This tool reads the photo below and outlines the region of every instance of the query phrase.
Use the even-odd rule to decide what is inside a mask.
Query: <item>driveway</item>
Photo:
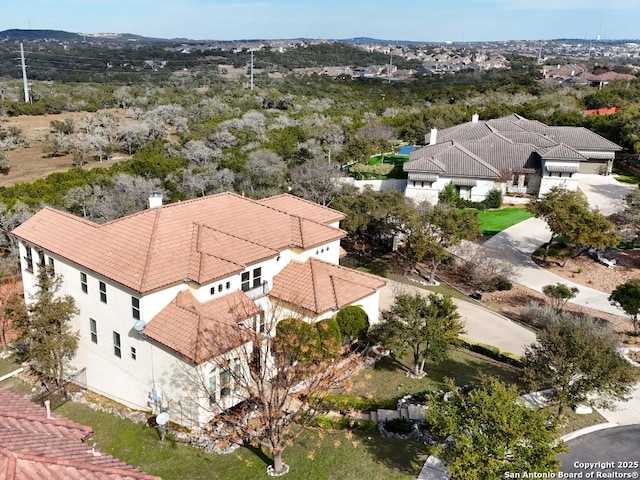
[[[541,292],[544,285],[563,283],[571,287],[575,285],[580,291],[572,302],[579,305],[600,310],[612,314],[625,316],[624,311],[610,304],[608,300],[608,294],[585,286],[576,284],[564,278],[554,274],[536,265],[531,259],[531,254],[539,247],[550,239],[551,233],[544,221],[536,218],[532,218],[506,229],[485,242],[484,247],[497,256],[511,262],[517,268],[516,282],[534,290]],[[587,196],[591,205],[607,215],[622,208],[624,197],[636,186],[619,183],[611,176],[589,175],[579,175],[579,187]]]
[[[520,355],[524,355],[524,347],[535,342],[537,337],[534,332],[490,310],[471,300],[466,301],[453,298],[454,303],[458,306],[458,311],[465,326],[465,336],[477,342],[497,347],[502,351]],[[396,295],[403,293],[419,293],[427,297],[431,292],[425,289],[393,281],[387,279],[387,284],[380,292],[380,310],[387,310],[393,302]]]

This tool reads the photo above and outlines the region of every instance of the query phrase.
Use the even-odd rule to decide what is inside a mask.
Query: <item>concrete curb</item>
[[[22,367],[19,368],[7,374],[0,377],[0,382],[1,382],[12,377],[21,373],[25,369]]]
[[[619,424],[615,423],[608,422],[590,426],[570,433],[561,437],[561,441],[562,440],[566,442],[587,434],[593,433],[597,431],[620,426]]]

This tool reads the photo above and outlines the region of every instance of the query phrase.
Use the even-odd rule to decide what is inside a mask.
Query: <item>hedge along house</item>
[[[461,197],[475,201],[482,201],[490,190],[497,188],[508,194],[545,195],[553,186],[561,186],[569,190],[577,190],[577,174],[607,174],[611,172],[616,152],[623,148],[583,127],[550,126],[515,114],[498,119],[482,121],[475,114],[470,122],[438,131],[434,128],[425,138],[426,146],[413,151],[404,166],[408,178],[405,195],[419,202],[427,201],[433,204],[438,203],[438,195],[449,182],[454,184]]]
[[[233,370],[249,367],[238,363],[241,349],[251,349],[249,330],[264,330],[265,312],[275,311],[282,304],[284,317],[295,312],[311,322],[335,315],[342,307],[355,304],[364,307],[372,324],[378,320],[378,290],[386,283],[379,278],[339,266],[340,240],[345,234],[338,226],[342,213],[286,194],[257,201],[229,193],[152,208],[102,225],[48,207],[41,210],[13,231],[20,241],[21,265],[26,300],[32,299],[39,267],[51,264],[63,280],[59,293],[72,295],[80,312],[73,320],[73,328],[80,331],[80,346],[72,366],[86,369],[87,388],[136,409],[170,408],[172,420],[188,425],[202,424],[211,418],[210,400],[230,408],[238,401],[229,382],[229,372],[219,367],[223,358]],[[195,397],[181,382],[187,376],[202,379],[210,388],[208,398]]]

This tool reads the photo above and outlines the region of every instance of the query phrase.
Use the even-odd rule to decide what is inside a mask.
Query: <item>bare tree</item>
[[[334,318],[313,324],[302,318],[282,318],[288,311],[277,305],[270,312],[263,312],[260,323],[247,325],[240,322],[228,336],[218,331],[200,344],[208,344],[213,351],[227,352],[212,360],[214,370],[219,373],[212,379],[206,370],[199,369],[200,375],[190,375],[192,392],[207,399],[215,418],[204,431],[212,438],[225,442],[241,443],[245,441],[270,449],[274,463],[268,469],[277,476],[290,470],[283,460],[283,452],[324,409],[323,402],[329,392],[347,384],[350,378],[362,365],[364,358],[362,354],[343,351],[340,346],[339,329]],[[244,338],[246,342],[242,347],[231,350],[228,338]],[[235,406],[229,408],[229,397],[233,397]],[[238,310],[239,318],[251,316]]]
[[[292,169],[291,174],[292,188],[291,193],[324,206],[330,206],[333,201],[341,192],[341,187],[336,178],[343,177],[342,173],[337,164],[321,160],[312,160]]]
[[[0,249],[15,262],[19,261],[18,248],[18,239],[11,234],[12,230],[29,218],[33,214],[29,209],[27,205],[21,202],[17,202],[10,210],[5,203],[0,203]]]

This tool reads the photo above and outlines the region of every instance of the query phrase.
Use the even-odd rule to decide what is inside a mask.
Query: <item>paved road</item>
[[[640,471],[640,425],[631,425],[602,430],[582,436],[568,442],[569,453],[561,455],[559,459],[561,463],[560,472],[565,473],[582,473],[582,476],[572,478],[637,478]],[[617,472],[628,476],[606,476],[612,472]],[[588,472],[593,472],[591,477]]]
[[[457,306],[462,320],[465,324],[466,336],[474,341],[498,347],[502,351],[522,355],[524,351],[524,347],[535,342],[536,336],[534,332],[472,301],[453,299]],[[398,293],[411,293],[418,292],[426,296],[430,294],[428,290],[388,280],[386,286],[380,291],[380,309],[385,310],[389,308]]]

